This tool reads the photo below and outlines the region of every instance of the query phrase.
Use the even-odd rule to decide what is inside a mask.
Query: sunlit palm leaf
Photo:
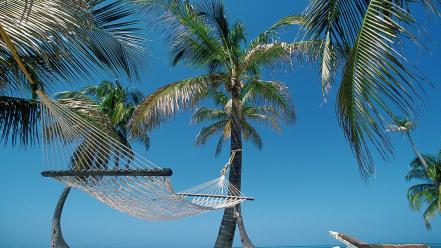
[[[246,92],[244,96],[243,101],[248,101],[248,99],[252,99],[251,100],[266,106],[271,106],[281,113],[281,117],[288,123],[295,121],[295,109],[288,91],[288,88],[282,82],[273,81],[253,80],[246,85],[244,91]]]
[[[281,63],[286,63],[290,64],[292,60],[298,63],[305,63],[317,61],[320,55],[323,42],[313,40],[311,41],[302,41],[290,43],[277,42],[262,44],[258,45],[247,50],[241,61],[241,68],[246,71],[255,66],[265,66]]]
[[[141,59],[145,57],[145,53],[141,47],[142,37],[136,21],[126,21],[135,12],[134,8],[122,1],[111,2],[102,0],[93,2],[79,1],[71,2],[59,0],[44,1],[40,0],[34,0],[31,8],[23,19],[23,12],[27,5],[26,1],[0,1],[0,16],[1,24],[9,35],[20,57],[30,58],[26,61],[22,61],[29,67],[37,64],[41,66],[35,69],[34,80],[40,79],[46,83],[54,83],[61,79],[69,80],[81,77],[91,77],[96,71],[96,66],[124,75],[136,77],[142,69]],[[0,64],[7,65],[7,61],[11,59],[10,46],[6,46],[4,37],[0,42]],[[10,77],[9,84],[18,83]],[[12,85],[16,89],[24,88]]]
[[[231,121],[229,120],[224,120],[216,122],[215,123],[207,127],[202,128],[201,130],[198,134],[195,141],[195,145],[200,146],[200,145],[204,145],[208,140],[211,137],[215,134],[219,132],[223,132],[226,125]]]
[[[164,86],[145,98],[142,103],[138,106],[133,114],[132,120],[130,124],[131,128],[135,130],[151,130],[174,115],[180,110],[187,110],[192,108],[204,97],[205,97],[210,89],[216,88],[224,77],[220,75],[206,75],[180,81]]]

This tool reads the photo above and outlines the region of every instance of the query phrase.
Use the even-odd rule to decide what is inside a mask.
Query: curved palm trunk
[[[60,225],[62,211],[67,197],[71,189],[71,187],[65,187],[58,201],[56,208],[54,212],[52,223],[51,244],[51,248],[69,248],[63,237],[61,230],[61,223]]]
[[[237,227],[238,227],[242,245],[242,247],[247,248],[255,248],[254,244],[251,241],[248,236],[244,226],[242,214],[240,205],[238,205],[235,210],[236,210]]]
[[[417,149],[416,145],[414,144],[416,143],[414,143],[409,131],[406,131],[406,134],[411,145],[414,152],[417,156],[420,161],[426,170],[427,170],[429,166],[428,166],[426,161],[425,160],[422,156]]]
[[[233,87],[232,94],[232,123],[231,134],[230,155],[235,151],[235,155],[230,166],[229,180],[231,184],[235,186],[239,190],[241,190],[241,183],[242,161],[242,142],[240,122],[239,120],[240,112],[239,88],[237,87]],[[217,238],[215,245],[215,248],[228,248],[232,247],[236,226],[236,220],[235,211],[234,207],[224,209],[224,214],[222,219]]]

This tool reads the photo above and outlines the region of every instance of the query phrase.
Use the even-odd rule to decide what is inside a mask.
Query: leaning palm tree
[[[250,88],[250,96],[256,100],[263,102],[281,112],[289,115],[285,117],[291,120],[295,117],[290,112],[291,105],[283,98],[277,97],[277,93],[280,86],[279,82],[262,79],[261,71],[270,66],[275,66],[294,61],[299,63],[315,60],[319,53],[322,42],[316,40],[289,43],[285,43],[277,41],[277,29],[286,24],[298,23],[302,17],[291,17],[283,20],[258,36],[250,43],[245,42],[245,27],[241,22],[230,23],[226,16],[224,7],[221,1],[205,1],[192,4],[188,1],[168,0],[138,0],[152,16],[160,15],[154,19],[168,36],[170,43],[171,60],[174,65],[181,63],[207,71],[206,74],[182,80],[166,85],[145,98],[135,111],[131,123],[132,132],[151,130],[162,123],[181,110],[191,110],[202,100],[208,97],[209,91],[223,89],[231,100],[230,154],[235,154],[230,169],[229,180],[237,189],[241,190],[242,152],[242,138],[244,134],[240,118],[242,109],[240,94],[245,85]],[[224,212],[215,247],[232,247],[236,223],[235,212],[233,208],[227,208]]]
[[[391,132],[399,132],[406,136],[415,154],[418,158],[426,170],[429,166],[417,148],[415,142],[414,142],[410,132],[416,128],[415,123],[409,119],[399,119],[395,118],[393,123],[389,124],[387,127],[386,131]]]
[[[127,140],[131,139],[144,145],[147,150],[150,144],[150,140],[147,132],[132,133],[130,136],[127,127],[130,119],[137,105],[139,105],[141,101],[144,97],[142,93],[136,89],[123,87],[117,79],[115,83],[108,81],[104,81],[96,86],[87,86],[78,91],[66,91],[57,93],[56,98],[61,99],[82,97],[86,97],[95,104],[97,105],[98,109],[104,113],[110,120],[112,124],[117,131],[119,137],[123,140]]]
[[[430,230],[431,228],[430,222],[437,214],[441,214],[441,150],[438,155],[423,155],[423,160],[418,157],[412,161],[410,165],[411,169],[405,178],[409,181],[414,180],[419,180],[421,183],[411,186],[408,191],[408,199],[411,209],[420,210],[424,204],[426,205],[426,209],[423,214],[423,218],[427,229]],[[426,161],[427,161],[428,168],[423,165],[422,161]]]
[[[128,135],[127,124],[136,106],[144,96],[139,91],[132,89],[122,87],[119,81],[113,83],[109,81],[104,81],[96,86],[88,86],[79,91],[66,91],[57,93],[55,96],[59,101],[84,118],[88,120],[93,124],[106,133],[131,149]],[[64,205],[70,191],[71,187],[66,186],[62,193],[55,209],[52,224],[52,238],[51,245],[54,247],[68,247],[62,235],[60,221]],[[86,139],[77,149],[72,155],[77,158],[94,156],[97,145],[101,145],[105,146],[106,144],[96,144],[89,146],[90,142]],[[150,142],[147,133],[134,133],[131,137],[144,145],[147,150],[149,148]],[[69,166],[73,169],[87,169],[83,160],[72,159],[72,164]],[[131,151],[118,151],[125,154]],[[133,154],[128,154],[128,157],[133,156]],[[117,159],[114,163],[120,163]],[[100,166],[107,166],[102,164]]]
[[[274,82],[274,87],[270,96],[273,100],[282,99],[286,102],[286,108],[282,109],[277,109],[271,105],[267,106],[256,100],[256,93],[252,88],[252,84],[245,83],[239,94],[240,104],[239,122],[244,141],[251,141],[258,149],[262,149],[262,140],[257,130],[252,123],[259,123],[269,127],[277,131],[281,131],[281,121],[292,122],[294,114],[294,107],[286,86],[281,83]],[[216,90],[209,94],[219,108],[202,107],[197,109],[192,117],[192,124],[198,124],[208,122],[213,122],[208,126],[201,129],[196,138],[195,144],[199,146],[206,144],[209,138],[217,134],[220,134],[215,153],[216,157],[220,154],[226,140],[231,139],[231,129],[233,125],[232,111],[232,98],[224,91]],[[255,247],[249,238],[245,230],[240,205],[235,210],[235,216],[237,219],[237,224],[243,246],[248,248]]]
[[[336,102],[336,109],[339,122],[358,162],[362,177],[366,179],[375,173],[371,152],[371,148],[375,148],[383,157],[388,157],[394,152],[389,135],[385,132],[386,120],[390,119],[397,115],[412,116],[420,99],[418,95],[420,83],[423,79],[413,69],[413,65],[406,60],[403,49],[406,40],[417,41],[418,37],[414,34],[418,26],[416,20],[411,14],[412,4],[420,4],[432,11],[437,13],[437,8],[441,2],[437,0],[311,0],[305,12],[304,25],[307,39],[325,39],[321,67],[323,94],[326,96],[331,88],[337,86],[338,90]],[[346,51],[348,56],[339,58],[334,51],[336,47]],[[340,78],[331,73],[337,70],[342,73]],[[337,65],[339,60],[342,65],[341,70]],[[340,83],[335,85],[336,79],[340,79]]]

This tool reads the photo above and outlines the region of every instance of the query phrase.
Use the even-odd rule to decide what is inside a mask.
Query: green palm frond
[[[3,96],[0,95],[0,142],[2,142],[6,145],[10,144],[13,146],[19,143],[19,145],[24,147],[33,145],[38,142],[39,138],[38,131],[40,116],[40,112],[39,103],[32,100]]]
[[[244,139],[248,141],[250,141],[260,150],[262,149],[263,145],[262,139],[261,138],[256,129],[249,124],[248,122],[244,121],[240,123],[242,124],[241,125]]]
[[[300,15],[291,15],[293,16],[288,16],[284,17],[281,19],[268,29],[257,36],[251,43],[251,47],[254,47],[260,44],[265,44],[273,42],[279,39],[279,30],[289,25],[301,25],[305,23],[304,20],[304,16]]]
[[[202,107],[203,108],[198,108],[192,116],[192,124],[197,124],[206,121],[216,121],[228,119],[228,115],[226,111],[222,109],[221,110],[215,109],[206,108]]]
[[[408,8],[408,4],[414,1],[364,0],[345,1],[341,0],[311,0],[308,8],[305,13],[305,30],[307,39],[324,39],[325,45],[322,54],[321,70],[324,96],[328,93],[336,75],[330,74],[340,63],[344,63],[342,80],[339,86],[337,98],[337,112],[340,124],[350,145],[357,159],[363,178],[367,178],[374,173],[374,167],[370,149],[371,145],[386,159],[393,151],[389,137],[384,131],[385,124],[383,120],[394,116],[394,112],[399,112],[405,116],[410,116],[414,110],[417,100],[421,100],[417,93],[420,78],[411,70],[409,64],[400,52],[403,39],[417,40],[411,33],[415,24],[415,19],[404,8]],[[342,51],[340,57],[338,50]],[[424,0],[416,2],[427,2]]]
[[[221,153],[224,143],[224,141],[230,138],[231,137],[232,121],[230,121],[226,123],[223,129],[223,131],[220,137],[216,146],[215,155],[215,157],[218,157]]]
[[[411,17],[405,12],[397,7],[392,9],[386,8],[381,10],[376,6],[383,6],[388,3],[383,0],[372,0],[367,8],[359,34],[351,51],[349,59],[345,67],[342,81],[337,98],[337,112],[340,123],[359,163],[362,174],[365,178],[374,173],[373,161],[368,146],[368,141],[385,157],[392,153],[392,147],[389,136],[384,131],[384,114],[394,117],[393,110],[397,109],[409,117],[414,110],[414,99],[410,93],[416,93],[414,84],[418,84],[415,77],[403,63],[401,55],[397,53],[393,46],[396,41],[396,36],[407,34],[401,25],[388,15],[394,16],[401,21],[408,21]]]
[[[22,18],[24,11],[27,7],[27,1],[12,0],[14,1],[3,1],[0,7],[0,18],[5,31],[8,35],[20,58],[27,68],[35,71],[35,75],[27,75],[28,79],[35,81],[39,80],[48,83],[57,83],[60,79],[69,80],[96,76],[96,66],[130,77],[138,77],[143,68],[142,61],[145,57],[145,52],[141,45],[143,36],[137,20],[127,21],[135,12],[134,6],[124,1],[90,1],[34,0],[31,8],[27,11],[26,18]],[[11,46],[6,46],[7,39],[3,37],[0,41],[0,67],[13,67],[12,63],[7,63],[12,57]],[[15,83],[23,84],[23,82],[16,82],[13,77],[7,77],[3,76],[3,81],[13,89],[23,89]],[[14,56],[15,62],[19,59]]]
[[[431,226],[430,222],[439,212],[440,214],[439,206],[437,201],[433,201],[427,208],[423,214],[423,218],[425,222],[425,225],[427,230],[431,230]]]
[[[230,121],[231,120],[223,120],[221,121],[215,122],[215,123],[209,126],[202,128],[200,132],[198,134],[195,141],[195,145],[198,146],[203,145],[207,142],[210,137],[219,132],[224,131],[224,129],[226,126]]]
[[[218,16],[219,14],[213,13],[213,9],[206,4],[191,4],[187,1],[163,0],[135,0],[136,3],[142,6],[150,18],[153,25],[160,28],[162,32],[168,36],[171,57],[174,65],[181,61],[188,64],[199,66],[207,66],[206,61],[211,61],[216,60],[225,62],[228,58],[219,39],[218,29],[206,24],[208,16]]]
[[[250,47],[242,58],[241,65],[242,70],[247,71],[255,66],[273,65],[280,63],[286,63],[290,64],[293,61],[300,63],[316,62],[320,56],[322,45],[323,47],[323,42],[318,40],[312,40],[310,41],[300,41],[291,43],[277,42],[261,44],[254,47]]]
[[[411,170],[406,176],[406,180],[409,181],[414,180],[412,179],[425,180],[429,180],[429,178],[425,169],[424,168],[422,169],[411,169]]]
[[[243,101],[254,101],[263,105],[272,107],[276,109],[280,114],[280,115],[285,122],[288,123],[295,121],[295,109],[291,98],[289,94],[288,89],[283,83],[275,81],[253,80],[245,86],[244,91],[246,92],[243,97]]]
[[[217,87],[224,77],[220,75],[205,75],[203,76],[197,77],[184,80],[164,86],[145,98],[141,104],[135,109],[130,125],[131,129],[138,130],[151,130],[174,115],[180,110],[188,110],[195,106],[201,99],[207,95],[209,89]]]

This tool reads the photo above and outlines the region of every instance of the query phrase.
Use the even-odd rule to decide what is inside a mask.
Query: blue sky
[[[338,125],[334,110],[333,93],[328,104],[322,105],[321,88],[317,71],[313,68],[301,66],[292,71],[278,71],[266,73],[266,78],[282,80],[288,84],[297,109],[298,121],[294,126],[285,127],[281,135],[260,127],[264,143],[263,151],[259,151],[249,144],[244,146],[243,193],[255,197],[257,201],[244,203],[242,207],[248,234],[257,246],[337,244],[326,233],[330,230],[345,232],[370,242],[412,242],[441,243],[441,218],[437,216],[431,232],[426,231],[420,213],[409,209],[405,193],[409,185],[404,179],[408,169],[408,163],[414,157],[407,140],[397,134],[393,139],[396,157],[389,161],[376,160],[377,178],[369,184],[363,183],[360,178],[357,165]],[[209,247],[213,245],[222,214],[221,210],[176,221],[156,222],[143,221],[123,214],[104,205],[82,192],[73,190],[68,199],[64,210],[62,222],[65,238],[72,247]],[[0,247],[47,247],[50,239],[50,224],[53,211],[63,186],[53,180],[41,177],[42,161],[40,147],[27,149],[5,148],[0,149],[1,164],[0,169]],[[189,125],[190,113],[183,113],[151,133],[152,148],[146,153],[141,150],[146,157],[163,167],[174,168],[172,180],[177,190],[186,188],[217,177],[228,156],[225,151],[220,158],[214,158],[215,140],[202,148],[193,147],[193,141],[199,127]],[[433,20],[424,22],[430,37],[428,45],[431,49],[430,53],[413,47],[409,52],[410,58],[437,88],[427,88],[427,105],[417,117],[418,128],[413,134],[420,151],[435,153],[441,148],[441,104],[438,78],[441,49],[440,23]],[[299,12],[306,6],[307,1],[277,0],[226,0],[229,16],[245,23],[249,37],[253,37],[282,17]],[[154,32],[146,36],[151,40],[147,45],[151,53],[149,74],[140,82],[130,83],[147,94],[164,84],[196,74],[195,70],[180,66],[170,69],[164,43]],[[59,90],[79,88],[83,84],[64,86]],[[418,17],[424,17],[422,10]]]

